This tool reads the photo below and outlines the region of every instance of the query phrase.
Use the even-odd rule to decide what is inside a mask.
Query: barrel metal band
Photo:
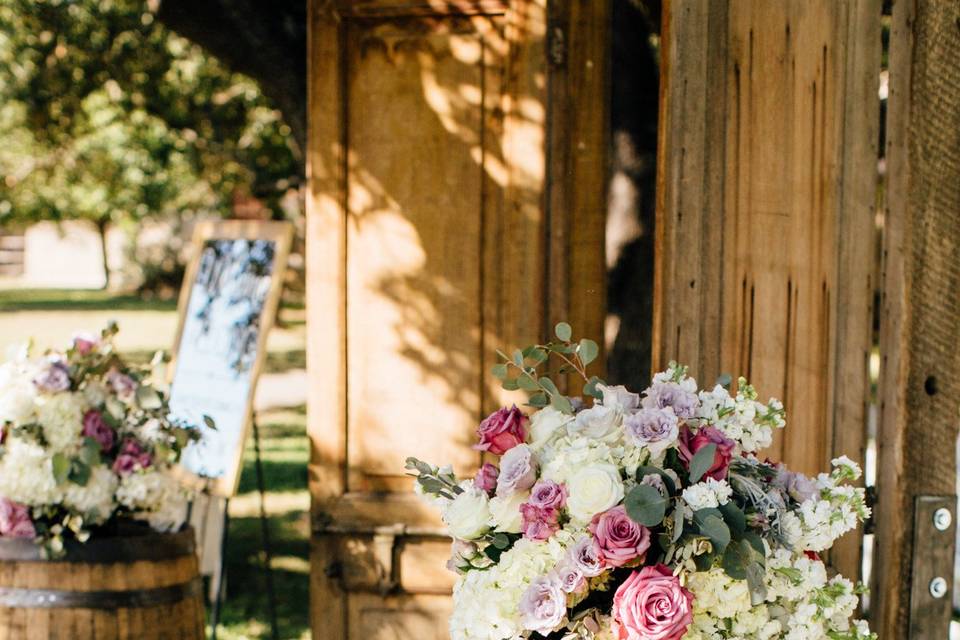
[[[102,609],[137,608],[173,604],[202,594],[202,580],[198,577],[187,582],[153,589],[122,591],[105,590],[97,591],[75,591],[17,588],[0,588],[0,607],[13,608],[69,608]]]

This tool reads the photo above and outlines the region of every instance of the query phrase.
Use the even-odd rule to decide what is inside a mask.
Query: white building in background
[[[16,256],[10,249],[6,255],[10,258],[8,273],[0,275],[0,283],[7,286],[49,288],[102,288],[106,281],[102,261],[101,240],[94,225],[85,221],[67,221],[59,224],[51,222],[40,222],[27,227],[22,234],[4,234],[4,241],[10,245],[20,247],[20,257]],[[19,258],[20,268],[16,269],[16,262]]]

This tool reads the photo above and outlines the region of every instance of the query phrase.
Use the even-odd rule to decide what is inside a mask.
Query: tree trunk
[[[109,228],[109,219],[100,219],[95,222],[100,240],[102,265],[104,273],[104,283],[102,288],[105,290],[109,288],[110,282],[110,271],[108,258],[107,237],[107,232]]]

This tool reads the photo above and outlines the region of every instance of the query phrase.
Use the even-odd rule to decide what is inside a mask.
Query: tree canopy
[[[303,160],[290,126],[253,80],[230,69],[193,42],[179,36],[157,20],[158,3],[133,0],[0,0],[0,135],[5,143],[0,148],[0,224],[18,220],[87,218],[102,226],[116,221],[196,211],[228,212],[234,196],[253,194],[280,215],[279,201],[286,191],[300,184]]]

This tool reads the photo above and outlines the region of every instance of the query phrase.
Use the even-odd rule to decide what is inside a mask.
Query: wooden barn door
[[[548,15],[545,0],[480,0],[444,1],[375,0],[340,2],[311,2],[309,90],[308,307],[309,426],[313,446],[310,478],[313,528],[311,602],[315,639],[422,640],[445,637],[453,575],[443,567],[450,548],[436,513],[416,497],[402,467],[407,456],[452,463],[460,476],[472,475],[480,460],[471,447],[477,422],[502,401],[488,375],[496,350],[539,338],[559,318],[568,318],[581,331],[601,335],[604,310],[603,207],[605,2],[562,3],[562,10]],[[553,295],[574,288],[578,296]]]
[[[689,364],[699,380],[709,385],[721,373],[748,376],[764,397],[776,396],[786,404],[787,426],[766,454],[808,474],[822,471],[841,453],[863,462],[866,439],[873,296],[876,285],[876,195],[879,130],[880,0],[833,0],[768,2],[764,0],[668,0],[664,10],[658,190],[654,340],[655,367],[674,359]],[[850,577],[859,575],[859,541],[853,533],[839,542],[832,560]]]

